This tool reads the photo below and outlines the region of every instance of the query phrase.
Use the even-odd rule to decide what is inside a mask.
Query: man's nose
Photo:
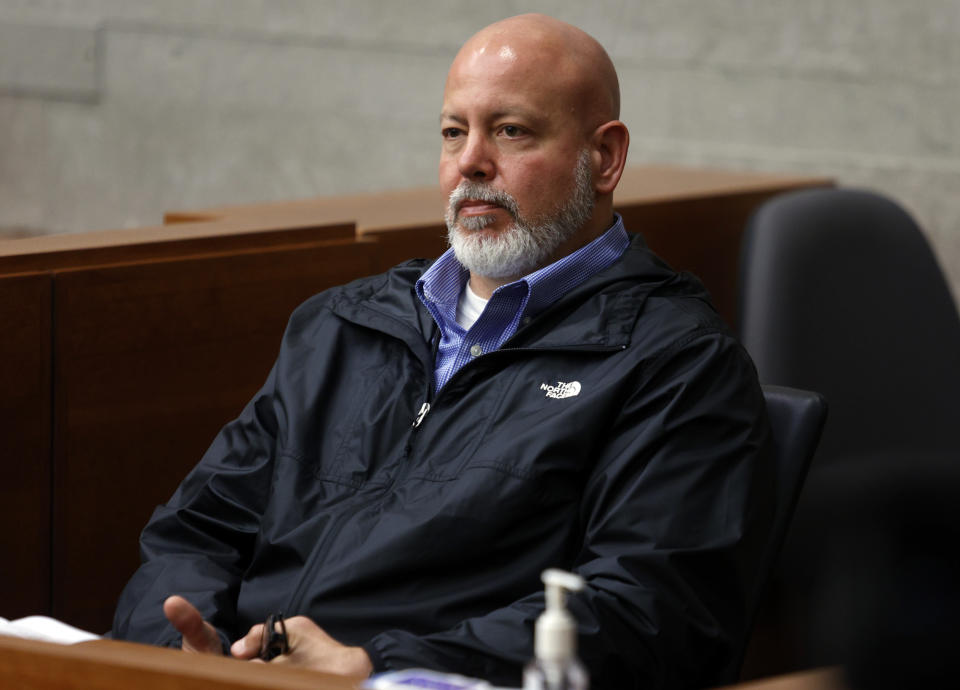
[[[459,170],[463,178],[476,181],[489,181],[495,176],[495,167],[491,145],[480,133],[472,132],[467,135],[467,141],[459,156],[458,163]]]

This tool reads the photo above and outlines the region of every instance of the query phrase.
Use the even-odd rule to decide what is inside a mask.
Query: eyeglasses
[[[282,613],[272,613],[267,616],[262,635],[260,653],[259,658],[265,661],[269,661],[280,655],[289,653],[290,652],[285,624]]]

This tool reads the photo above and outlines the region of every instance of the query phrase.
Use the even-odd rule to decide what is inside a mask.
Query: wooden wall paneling
[[[51,314],[52,278],[45,274],[0,277],[0,468],[0,611],[7,619],[50,611],[51,413]]]
[[[626,167],[614,197],[616,207],[624,212],[628,230],[645,234],[652,248],[677,268],[693,271],[705,281],[721,314],[733,325],[736,317],[737,258],[742,227],[751,211],[762,201],[785,191],[832,184],[830,178],[741,171],[688,168],[665,165],[642,165]],[[270,220],[280,226],[313,218],[317,223],[346,218],[355,220],[358,237],[376,238],[383,245],[381,270],[412,257],[433,258],[446,249],[442,217],[445,201],[438,186],[358,195],[232,206],[167,213],[167,222],[214,220],[219,223],[240,218]]]
[[[363,233],[361,238],[377,242],[378,246],[376,271],[382,272],[399,263],[415,258],[435,259],[448,249],[446,225],[436,224],[417,227],[370,231]]]
[[[53,615],[82,628],[102,632],[110,627],[117,596],[138,563],[138,534],[156,505],[167,500],[177,485],[202,455],[221,426],[237,414],[265,380],[290,313],[302,300],[323,289],[373,272],[375,244],[347,242],[68,271],[57,274],[54,287],[58,307],[55,346],[57,369],[54,472]]]
[[[221,222],[202,222],[125,230],[111,230],[39,237],[0,243],[0,274],[71,269],[83,267],[177,258],[205,253],[234,252],[299,245],[318,242],[355,239],[355,228],[352,222],[325,223],[307,218],[254,218],[239,214]]]
[[[719,313],[732,328],[737,325],[737,293],[739,266],[740,241],[746,223],[752,212],[764,201],[783,191],[778,189],[768,191],[720,194],[695,198],[669,200],[652,203],[622,204],[617,207],[629,231],[641,233],[651,250],[676,269],[692,272],[700,278],[708,290]]]
[[[241,218],[278,221],[286,225],[308,221],[315,223],[354,222],[359,231],[425,226],[442,222],[446,200],[438,186],[388,190],[361,194],[318,197],[296,200],[237,205],[192,210],[168,211],[163,219],[167,223],[194,222],[203,221],[226,222]]]

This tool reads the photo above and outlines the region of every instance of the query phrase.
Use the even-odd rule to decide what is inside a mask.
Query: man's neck
[[[516,280],[523,276],[500,278],[491,278],[472,273],[471,272],[469,280],[469,286],[475,295],[485,300],[489,300],[496,289],[501,286]]]

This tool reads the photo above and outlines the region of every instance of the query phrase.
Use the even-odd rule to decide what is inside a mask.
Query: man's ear
[[[603,124],[594,131],[592,141],[593,185],[598,194],[612,194],[619,181],[625,166],[629,144],[629,133],[625,124],[618,120],[613,120]]]

